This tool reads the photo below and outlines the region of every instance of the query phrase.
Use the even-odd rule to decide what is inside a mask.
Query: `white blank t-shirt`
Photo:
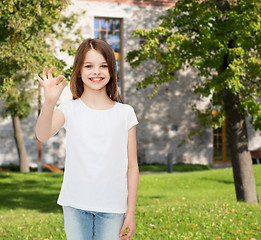
[[[62,111],[65,117],[64,127],[66,130],[66,156],[64,178],[60,194],[57,203],[63,206],[69,206],[80,209],[92,211],[115,213],[125,213],[127,210],[127,178],[128,158],[127,154],[128,130],[138,123],[133,107],[129,105],[116,102],[112,108],[105,110],[96,110],[90,108],[79,99],[74,100],[67,100],[57,108]]]

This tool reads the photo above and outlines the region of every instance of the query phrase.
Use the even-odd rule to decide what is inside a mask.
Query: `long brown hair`
[[[118,101],[122,102],[121,96],[120,96],[117,84],[117,78],[116,61],[114,53],[112,49],[107,42],[99,39],[94,39],[88,38],[82,42],[78,49],[77,49],[74,61],[73,70],[71,78],[70,87],[74,99],[80,98],[84,90],[84,87],[80,72],[83,65],[84,59],[86,55],[89,50],[93,49],[97,51],[102,54],[106,61],[109,69],[110,79],[106,86],[106,91],[108,96],[114,101]]]

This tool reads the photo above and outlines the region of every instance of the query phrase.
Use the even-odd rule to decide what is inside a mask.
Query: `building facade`
[[[159,24],[157,18],[162,15],[167,8],[173,5],[175,1],[165,0],[104,0],[96,1],[74,0],[65,13],[66,14],[86,12],[80,15],[79,27],[80,25],[84,38],[99,38],[107,41],[114,49],[117,62],[118,74],[118,85],[124,102],[133,106],[137,115],[139,122],[137,126],[137,135],[138,157],[139,163],[159,163],[166,164],[168,155],[172,154],[174,163],[180,162],[189,163],[212,164],[216,162],[227,162],[229,159],[226,141],[226,132],[225,127],[215,131],[210,126],[205,127],[201,136],[196,136],[181,146],[179,146],[182,141],[187,138],[190,128],[197,127],[197,119],[192,110],[190,105],[195,104],[202,109],[206,108],[209,104],[209,100],[193,94],[193,86],[198,80],[197,74],[193,69],[177,73],[179,81],[173,81],[162,85],[159,91],[152,99],[147,96],[152,93],[153,87],[149,85],[146,89],[136,90],[136,83],[152,72],[154,67],[152,62],[146,62],[133,70],[125,60],[128,52],[137,48],[140,44],[139,39],[132,37],[131,33],[138,28],[151,29]],[[10,118],[1,119],[0,126],[0,165],[17,164],[18,158],[13,137],[13,131]],[[51,163],[63,168],[65,156],[65,133],[62,129],[56,136],[42,144],[42,158],[44,163]],[[37,108],[28,118],[22,121],[25,142],[29,160],[31,166],[37,166],[38,153],[37,146],[38,146],[34,131],[37,115]],[[260,133],[254,131],[249,124],[249,146],[250,150],[261,147]],[[61,97],[60,101],[71,98],[69,86],[67,86]],[[70,66],[73,62],[73,58],[60,55]]]

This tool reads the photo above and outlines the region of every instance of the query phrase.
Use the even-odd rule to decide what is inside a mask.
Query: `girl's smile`
[[[92,82],[97,83],[98,83],[102,82],[104,78],[100,78],[99,76],[99,78],[95,77],[91,78],[89,78]]]

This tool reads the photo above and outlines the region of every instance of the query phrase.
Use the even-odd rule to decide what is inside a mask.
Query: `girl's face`
[[[90,49],[86,54],[81,71],[80,70],[82,80],[84,84],[84,90],[87,90],[86,89],[99,91],[100,90],[106,90],[106,86],[110,79],[110,77],[108,65],[102,54],[97,51],[93,49]]]

